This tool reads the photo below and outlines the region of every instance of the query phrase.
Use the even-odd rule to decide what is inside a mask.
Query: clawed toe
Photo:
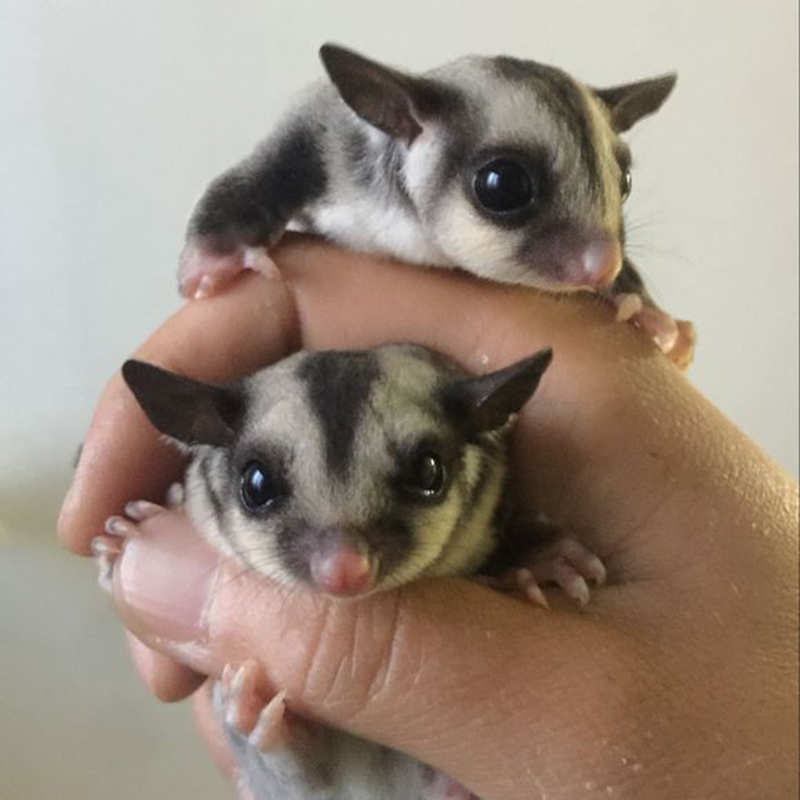
[[[691,363],[696,339],[693,324],[683,321],[677,321],[671,316],[657,307],[645,303],[641,295],[634,293],[620,293],[610,298],[616,309],[616,321],[627,322],[642,330],[667,357],[680,368],[684,369]]]
[[[124,515],[114,515],[107,518],[104,524],[104,534],[94,537],[90,545],[91,551],[97,563],[99,572],[98,581],[101,588],[110,593],[112,586],[114,564],[123,551],[126,539],[140,535],[139,524],[169,510],[175,510],[183,503],[183,486],[177,482],[170,489],[167,495],[167,507],[145,500],[136,500],[128,502],[124,508]]]
[[[556,541],[534,555],[528,565],[516,571],[516,582],[518,587],[533,604],[549,609],[549,604],[540,586],[549,584],[557,586],[580,607],[587,605],[591,599],[590,582],[599,586],[605,583],[607,574],[604,564],[600,559],[577,540],[569,537],[559,537]]]
[[[302,724],[295,720],[291,720],[291,728],[288,719],[284,691],[279,692],[266,701],[260,690],[261,674],[257,661],[250,659],[238,667],[226,666],[217,687],[221,713],[227,727],[246,739],[248,743],[261,752],[266,753],[283,748],[302,734]]]
[[[187,299],[205,299],[216,295],[246,269],[268,270],[272,262],[263,248],[249,248],[239,247],[231,253],[217,253],[199,243],[189,241],[180,256],[178,277],[180,294]]]
[[[135,500],[126,504],[124,508],[125,515],[136,522],[141,522],[163,513],[166,509],[162,506],[146,500]],[[118,517],[113,517],[109,520],[116,520],[121,519]]]

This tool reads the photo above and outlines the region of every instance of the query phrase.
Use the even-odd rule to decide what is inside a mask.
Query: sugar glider
[[[539,584],[556,583],[580,605],[589,600],[588,582],[604,582],[604,564],[577,541],[517,519],[506,496],[506,444],[514,418],[535,391],[552,358],[549,348],[487,376],[471,377],[446,357],[418,345],[396,344],[365,351],[300,352],[226,388],[207,385],[142,362],[130,361],[123,366],[123,376],[154,427],[190,453],[182,503],[197,527],[214,546],[255,572],[289,585],[303,585],[337,598],[358,598],[427,577],[484,575],[520,589],[532,602],[547,605]],[[265,685],[257,667],[249,662],[227,670],[216,688],[216,701],[250,798],[261,800],[435,800],[451,797],[471,798],[466,789],[407,756],[340,732],[312,727],[287,711],[283,694]],[[111,517],[106,526],[108,533],[130,532],[136,522],[161,511],[160,507],[140,500],[126,506],[127,517]],[[262,710],[251,713],[258,696]],[[107,535],[105,551],[115,550]]]
[[[605,89],[592,89],[559,69],[517,58],[467,56],[419,75],[400,71],[328,43],[319,51],[330,80],[311,87],[277,127],[247,158],[211,182],[191,216],[178,276],[183,295],[202,298],[214,293],[245,267],[268,269],[271,263],[266,252],[288,228],[313,232],[357,250],[381,254],[432,267],[463,269],[483,278],[556,292],[593,291],[615,303],[618,318],[638,325],[675,361],[685,366],[691,358],[695,333],[690,323],[678,322],[656,307],[624,250],[623,204],[631,190],[631,150],[619,135],[661,107],[677,82],[674,74]]]

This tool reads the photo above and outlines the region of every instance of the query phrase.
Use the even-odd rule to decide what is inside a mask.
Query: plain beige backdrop
[[[161,707],[140,690],[125,659],[122,637],[93,582],[92,566],[57,551],[53,544],[54,519],[76,448],[102,385],[134,346],[177,305],[174,271],[186,215],[207,180],[242,154],[264,133],[296,90],[321,73],[315,51],[326,39],[344,43],[394,63],[422,69],[468,52],[507,53],[558,64],[597,86],[678,70],[678,90],[660,114],[631,133],[637,167],[629,210],[631,250],[660,302],[673,313],[696,321],[701,341],[690,378],[775,458],[798,474],[798,191],[797,0],[549,0],[355,2],[146,0],[0,0],[0,655],[0,796],[1,800],[172,798],[207,800],[229,796],[186,724],[186,709]]]

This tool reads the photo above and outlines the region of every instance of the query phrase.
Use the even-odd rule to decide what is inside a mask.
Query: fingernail
[[[167,639],[175,643],[197,643],[206,640],[205,612],[216,580],[220,557],[196,534],[187,517],[178,513],[165,512],[140,525],[140,536],[128,540],[116,567],[117,574],[115,604],[126,623],[132,630],[148,639]]]

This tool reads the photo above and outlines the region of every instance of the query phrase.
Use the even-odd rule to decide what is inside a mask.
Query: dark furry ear
[[[243,415],[243,399],[236,390],[214,386],[189,379],[150,364],[135,360],[127,360],[122,368],[122,375],[141,407],[156,429],[162,433],[188,445],[228,446],[233,442]]]
[[[507,423],[512,415],[516,414],[533,394],[538,386],[542,376],[552,361],[552,349],[546,348],[527,358],[498,371],[482,376],[461,381],[457,387],[457,394],[466,405],[465,413],[469,427],[476,432],[484,432],[498,429]]]
[[[337,45],[325,44],[320,48],[320,57],[331,79],[345,102],[364,120],[385,133],[410,145],[422,130],[424,122],[439,113],[444,101],[438,88],[431,81],[395,70]]]
[[[634,83],[605,89],[594,90],[595,94],[609,110],[613,128],[618,132],[627,131],[642,118],[656,112],[671,94],[677,81],[677,75],[673,73],[663,76]]]

